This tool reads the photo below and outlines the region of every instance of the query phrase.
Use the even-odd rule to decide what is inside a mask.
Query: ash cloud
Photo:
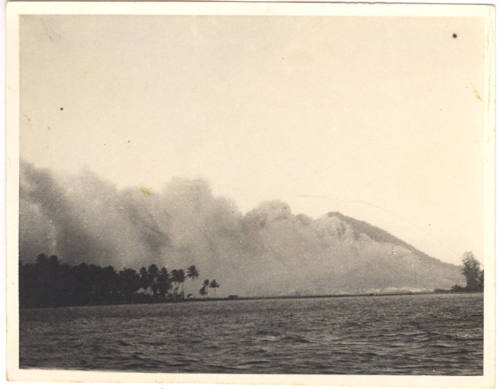
[[[339,213],[330,213],[316,219],[303,215],[294,215],[288,205],[281,201],[270,201],[245,214],[241,213],[230,200],[214,196],[207,181],[173,178],[161,191],[146,194],[138,188],[119,189],[88,171],[72,176],[57,176],[48,170],[40,169],[29,163],[22,161],[20,176],[20,260],[27,262],[33,261],[38,253],[56,254],[64,263],[77,264],[82,262],[111,265],[116,268],[131,267],[137,269],[152,263],[172,269],[197,265],[202,278],[216,278],[221,285],[220,294],[264,295],[354,292],[395,288],[421,289],[439,287],[448,287],[460,281],[459,269],[438,261],[422,260],[420,253],[403,243],[395,248],[395,242],[372,238],[378,234],[370,234],[371,228],[376,232],[381,230],[365,226],[362,231]],[[199,282],[187,281],[186,292],[196,292],[199,288]]]

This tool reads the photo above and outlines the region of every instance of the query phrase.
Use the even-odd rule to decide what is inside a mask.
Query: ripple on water
[[[25,368],[35,367],[50,368],[117,370],[159,372],[350,374],[481,375],[483,354],[483,295],[448,295],[391,296],[246,301],[222,301],[206,303],[190,303],[123,306],[111,306],[24,310],[20,313],[20,367]]]

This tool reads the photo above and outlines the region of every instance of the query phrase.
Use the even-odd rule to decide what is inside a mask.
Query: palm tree
[[[220,286],[214,278],[210,283],[209,286],[209,288],[213,288],[214,290],[215,298],[216,296],[216,289],[220,287]]]
[[[199,273],[195,265],[191,265],[187,270],[187,277],[192,280],[199,277]]]
[[[159,292],[162,298],[165,298],[166,295],[171,286],[171,280],[170,280],[168,271],[166,267],[162,267],[158,276],[158,284]]]
[[[207,289],[209,286],[210,281],[207,279],[203,281],[202,287],[199,292],[200,294],[200,295],[204,296],[207,295]]]
[[[181,285],[182,294],[184,297],[184,288],[183,284],[185,280],[186,277],[185,272],[183,269],[179,269],[178,272],[178,281]]]
[[[193,280],[199,277],[199,273],[195,265],[191,265],[187,270],[187,277]]]
[[[172,272],[172,280],[177,284],[176,289],[177,290],[181,285],[181,294],[183,298],[184,296],[183,283],[185,280],[185,273],[183,269],[174,269]]]

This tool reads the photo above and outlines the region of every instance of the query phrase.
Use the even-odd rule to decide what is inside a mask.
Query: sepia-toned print
[[[17,206],[11,209],[9,275],[16,283],[9,289],[10,325],[19,337],[10,341],[11,376],[38,379],[30,373],[53,371],[54,380],[67,379],[70,372],[109,374],[121,381],[119,373],[159,373],[204,382],[219,382],[203,374],[216,373],[230,382],[265,383],[268,374],[289,377],[284,383],[337,383],[364,376],[391,377],[414,376],[420,386],[444,383],[485,385],[492,382],[493,330],[492,303],[494,274],[492,177],[492,14],[489,6],[401,7],[385,5],[363,13],[364,8],[325,4],[286,5],[230,4],[163,4],[165,12],[119,12],[119,2],[107,12],[70,12],[68,7],[48,14],[40,4],[25,14],[16,8],[19,105],[9,145],[14,162],[8,184]]]

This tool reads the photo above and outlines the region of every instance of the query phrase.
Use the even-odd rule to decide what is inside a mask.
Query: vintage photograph
[[[176,12],[174,3],[164,4],[170,12],[29,12],[16,14],[18,50],[17,172],[7,178],[18,194],[16,257],[9,257],[10,275],[15,273],[16,338],[19,371],[47,370],[143,373],[423,376],[485,376],[487,328],[485,306],[494,289],[493,211],[491,198],[494,134],[490,119],[493,108],[493,11],[487,6],[426,6],[422,14],[400,7],[384,6],[372,14],[330,4],[309,4],[287,10],[286,4],[255,8],[246,5],[219,12],[211,5],[185,4]]]

